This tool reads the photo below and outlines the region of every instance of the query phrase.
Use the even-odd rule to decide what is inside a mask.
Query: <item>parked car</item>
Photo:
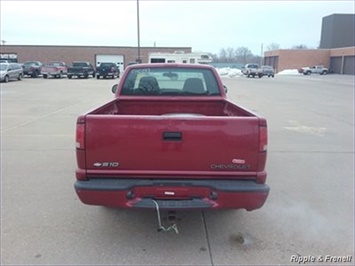
[[[100,79],[102,77],[104,78],[109,77],[113,79],[120,76],[120,72],[119,69],[115,63],[104,62],[106,63],[101,63],[96,69],[96,75],[97,79]]]
[[[74,62],[73,61],[72,66],[68,67],[67,73],[67,77],[70,79],[74,76],[78,77],[78,78],[82,77],[87,78],[91,75],[93,77],[95,77],[95,70],[93,66],[90,62],[82,61],[77,61],[79,62]]]
[[[253,77],[258,76],[260,79],[263,75],[263,71],[259,66],[258,64],[246,64],[244,68],[242,69],[242,73],[248,77]]]
[[[318,74],[323,75],[329,73],[329,72],[328,68],[323,67],[325,66],[319,65],[314,65],[316,66],[308,67],[303,67],[298,70],[299,72],[300,73],[306,75],[314,74]]]
[[[23,64],[23,73],[25,76],[28,75],[32,77],[37,77],[41,74],[41,70],[43,65],[41,62],[37,61],[28,61]]]
[[[270,77],[274,77],[275,73],[274,68],[272,66],[264,65],[262,66],[261,67],[263,75],[264,76]]]
[[[8,82],[10,80],[21,80],[23,76],[23,69],[20,64],[16,63],[0,63],[0,81]]]
[[[43,66],[41,72],[43,76],[43,78],[53,77],[57,78],[61,78],[63,75],[67,75],[67,67],[65,63],[64,62],[60,62],[56,61],[55,62],[51,62]]]

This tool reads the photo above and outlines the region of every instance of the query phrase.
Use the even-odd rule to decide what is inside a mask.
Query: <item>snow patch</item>
[[[301,75],[298,71],[297,69],[287,69],[282,71],[281,71],[276,74],[278,75]]]
[[[229,68],[216,68],[217,71],[221,77],[229,77],[231,78],[243,76],[243,75],[240,69],[232,68],[227,67]]]
[[[221,77],[230,77],[228,78],[242,77],[243,75],[240,69],[227,67],[225,68],[216,68],[217,71]],[[299,73],[297,69],[287,69],[277,73],[276,75],[296,75],[294,76],[303,75]]]

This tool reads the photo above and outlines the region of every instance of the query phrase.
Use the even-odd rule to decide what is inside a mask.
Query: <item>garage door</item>
[[[96,66],[99,66],[100,64],[105,62],[106,63],[108,62],[113,63],[111,62],[116,63],[116,64],[119,68],[121,73],[123,72],[124,66],[124,56],[122,55],[102,55],[98,54],[97,56],[96,54]]]
[[[355,57],[353,56],[346,56],[344,59],[344,69],[343,73],[346,74],[355,75],[354,63]]]
[[[342,62],[342,57],[331,57],[330,60],[330,70],[337,74],[341,74]]]

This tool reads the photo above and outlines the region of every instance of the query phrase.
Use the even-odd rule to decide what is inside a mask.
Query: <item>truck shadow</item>
[[[251,249],[256,239],[251,231],[249,222],[249,213],[243,210],[220,210],[216,211],[212,210],[204,211],[176,211],[176,220],[170,221],[169,216],[167,211],[161,211],[161,223],[166,229],[176,223],[178,231],[177,235],[174,230],[163,232],[159,232],[158,228],[159,222],[157,216],[156,210],[150,209],[118,209],[102,207],[98,210],[101,221],[97,224],[98,228],[105,231],[110,230],[109,237],[115,236],[121,238],[127,238],[127,241],[132,241],[132,235],[145,235],[145,239],[159,239],[168,241],[172,240],[180,242],[181,245],[185,245],[192,241],[199,239],[204,243],[201,247],[202,250],[208,246],[207,240],[217,244],[225,244],[243,249]]]
[[[223,260],[223,254],[226,252],[238,257],[248,251],[250,256],[262,248],[261,236],[254,232],[250,223],[250,214],[242,210],[197,211],[177,211],[177,222],[178,234],[173,230],[166,232],[158,232],[158,221],[156,211],[151,209],[118,209],[103,207],[99,207],[92,213],[90,229],[81,236],[85,239],[95,239],[95,243],[100,243],[106,247],[105,252],[117,258],[128,252],[134,254],[134,258],[129,258],[130,263],[157,264],[157,259],[163,264],[181,265],[196,262],[200,264],[209,264],[211,256]],[[161,214],[163,226],[167,227],[172,225],[166,218],[165,211]]]

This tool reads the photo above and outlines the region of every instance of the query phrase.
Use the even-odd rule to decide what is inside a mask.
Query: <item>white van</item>
[[[210,54],[197,52],[193,53],[185,53],[182,51],[176,51],[173,53],[150,53],[149,56],[148,63],[177,63],[198,64],[207,64],[212,63],[213,59]]]
[[[10,80],[21,80],[23,77],[23,69],[21,65],[17,63],[0,63],[0,81],[3,82],[7,82]]]

